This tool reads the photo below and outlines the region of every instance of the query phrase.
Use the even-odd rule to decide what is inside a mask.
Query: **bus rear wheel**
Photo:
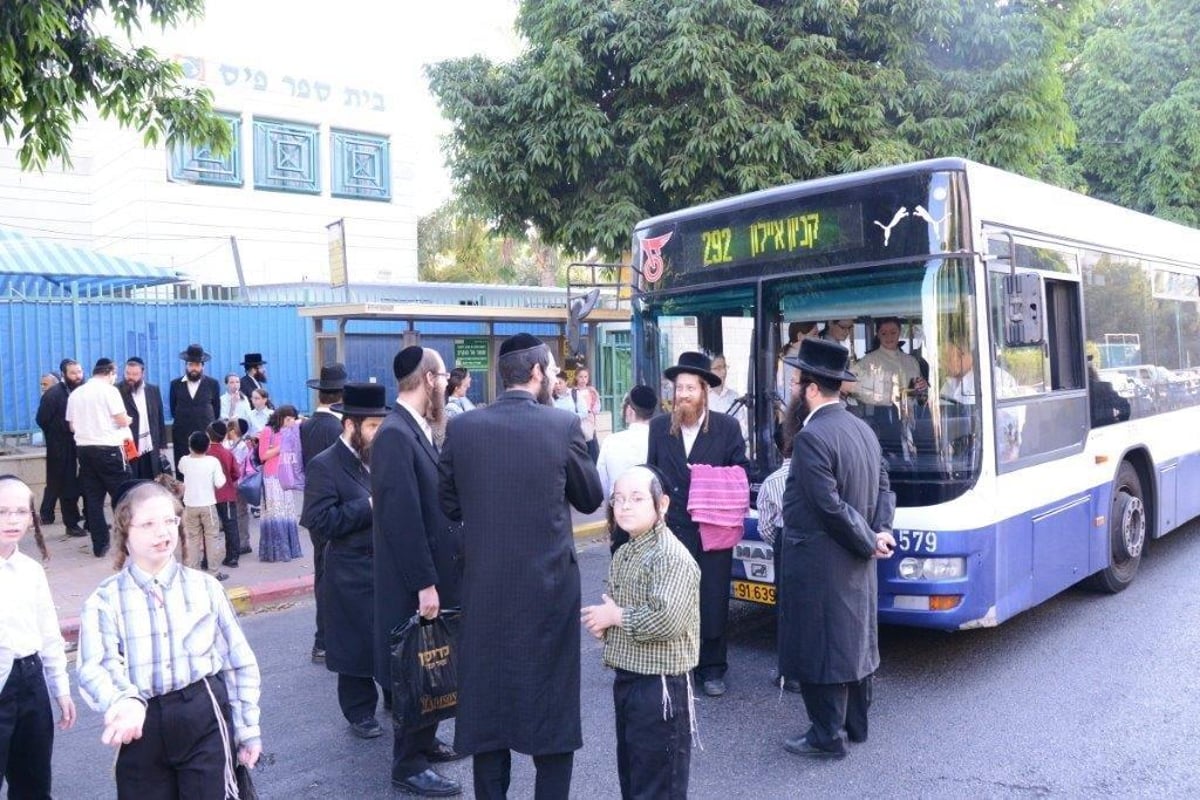
[[[1137,472],[1129,462],[1125,461],[1121,465],[1114,484],[1109,519],[1110,565],[1092,577],[1092,586],[1101,592],[1114,593],[1122,591],[1131,584],[1139,567],[1146,541],[1147,519],[1141,484]]]

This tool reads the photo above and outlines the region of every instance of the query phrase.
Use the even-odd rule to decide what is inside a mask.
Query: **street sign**
[[[327,225],[330,274],[331,289],[348,286],[344,219]]]
[[[454,345],[455,366],[470,370],[486,370],[490,367],[489,348],[489,340],[485,338],[455,338]]]

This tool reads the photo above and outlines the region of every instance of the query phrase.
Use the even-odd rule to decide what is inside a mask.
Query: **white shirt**
[[[151,425],[146,400],[145,386],[143,382],[136,391],[131,392],[140,423],[138,436],[139,454],[145,454],[153,450],[152,443]]]
[[[690,457],[690,452],[699,433],[706,420],[708,412],[706,410],[695,425],[692,426],[680,425],[681,434],[686,455]]]
[[[212,506],[216,504],[215,491],[226,483],[224,472],[219,461],[214,457],[206,455],[198,457],[190,453],[179,460],[179,469],[184,482],[184,505],[188,507],[197,507]]]
[[[94,376],[70,394],[65,417],[72,427],[77,446],[120,446],[125,439],[133,439],[129,427],[119,427],[114,420],[114,415],[127,413],[124,402],[117,388],[104,376]]]
[[[43,567],[15,548],[13,554],[7,558],[0,556],[0,688],[8,680],[14,660],[38,653],[43,663],[43,671],[50,697],[57,698],[70,695],[65,649],[55,608]]]
[[[227,393],[221,396],[220,401],[220,415],[221,419],[226,420],[230,418],[235,418],[248,419],[251,412],[251,408],[249,402],[244,394],[239,393],[239,398],[235,404],[232,396]]]
[[[610,496],[615,480],[630,467],[646,463],[648,451],[648,442],[649,426],[647,422],[634,421],[626,430],[611,434],[601,444],[597,465],[606,499]]]
[[[257,436],[266,425],[270,418],[272,411],[268,408],[264,407],[263,409],[254,409],[249,412],[246,418],[248,423],[248,430],[247,435],[252,436]]]
[[[903,390],[907,390],[913,381],[921,377],[919,362],[911,355],[900,350],[888,350],[883,347],[879,347],[859,360],[855,367],[855,373],[858,379],[854,394],[863,402],[874,405],[890,405],[899,401]]]
[[[422,414],[406,402],[398,397],[397,404],[402,407],[413,417],[431,445],[433,444],[433,433],[431,427]]]

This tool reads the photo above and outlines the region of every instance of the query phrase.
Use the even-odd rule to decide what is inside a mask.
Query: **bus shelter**
[[[569,314],[567,306],[538,308],[412,303],[353,303],[310,306],[299,309],[300,316],[311,320],[315,362],[311,374],[317,375],[321,364],[337,361],[345,364],[350,380],[384,383],[391,398],[397,393],[391,363],[400,348],[416,344],[438,350],[449,369],[460,366],[472,372],[472,384],[467,396],[476,403],[490,403],[503,391],[495,366],[495,356],[503,340],[519,332],[528,332],[548,342],[560,365],[572,370],[577,360],[590,366],[597,362],[597,334],[601,325],[615,324],[627,327],[631,316],[628,309],[593,308],[582,325],[579,353],[572,353],[568,335]]]

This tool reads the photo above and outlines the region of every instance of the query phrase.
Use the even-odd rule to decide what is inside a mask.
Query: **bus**
[[[782,463],[773,437],[786,391],[780,357],[791,328],[844,326],[853,364],[876,346],[879,320],[900,320],[903,351],[916,358],[927,388],[897,385],[881,396],[847,395],[847,405],[878,433],[897,500],[895,557],[878,562],[880,621],[946,630],[994,626],[1084,580],[1103,592],[1119,592],[1134,580],[1148,538],[1161,537],[1200,513],[1200,393],[1164,388],[1200,386],[1200,232],[964,159],[938,159],[812,180],[713,202],[642,221],[633,233],[633,352],[636,381],[670,391],[660,372],[686,350],[700,350],[726,357],[729,385],[745,403],[752,485]],[[731,596],[768,604],[774,601],[772,549],[758,537],[752,513],[735,553]],[[1113,358],[1119,343],[1153,378],[1136,403],[1122,373],[1119,388],[1099,374],[1129,367]]]

